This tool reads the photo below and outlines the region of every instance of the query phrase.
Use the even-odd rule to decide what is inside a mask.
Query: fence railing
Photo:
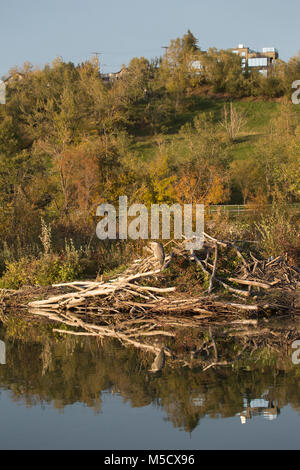
[[[211,205],[206,207],[206,210],[210,213],[216,213],[218,212],[223,213],[227,213],[231,215],[238,215],[253,212],[255,209],[247,205]],[[300,203],[295,203],[297,204],[291,204],[287,206],[296,209],[299,214],[300,212]],[[271,207],[271,205],[267,205],[266,207]]]

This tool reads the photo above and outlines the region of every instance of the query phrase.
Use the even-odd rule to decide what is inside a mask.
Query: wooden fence
[[[247,205],[211,205],[206,207],[206,210],[210,213],[216,213],[218,212],[235,216],[244,215],[242,214],[250,213],[254,211],[254,208],[252,208]],[[290,204],[289,207],[296,209],[299,214],[300,214],[300,203],[296,203],[298,204]],[[271,205],[266,206],[271,208]]]

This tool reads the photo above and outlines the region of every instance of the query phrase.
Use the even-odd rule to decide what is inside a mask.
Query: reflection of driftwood
[[[293,324],[280,327],[276,330],[263,321],[259,325],[257,320],[236,319],[219,321],[219,327],[215,320],[213,324],[213,331],[208,319],[206,324],[193,317],[182,318],[164,314],[139,315],[135,318],[128,318],[128,315],[111,315],[105,316],[76,314],[72,313],[38,311],[34,309],[33,314],[49,318],[57,324],[65,325],[64,329],[55,327],[53,331],[59,334],[88,337],[111,338],[117,340],[124,346],[129,346],[155,356],[149,372],[157,372],[163,369],[165,363],[172,367],[200,367],[204,371],[214,368],[230,366],[243,357],[247,358],[259,348],[282,352],[284,347],[291,343],[299,336]],[[181,338],[185,338],[185,334],[190,332],[192,328],[197,330],[197,334],[189,339],[187,344],[184,340],[185,348],[181,347]],[[230,341],[234,341],[237,347],[233,349],[224,347]],[[151,341],[146,333],[151,333]],[[168,348],[164,348],[168,340]]]
[[[226,361],[222,362],[214,362],[210,364],[203,368],[203,371],[205,371],[213,367],[222,366],[230,366],[234,363],[233,362],[229,363]]]
[[[156,356],[154,362],[153,362],[151,367],[150,372],[154,373],[158,372],[162,370],[165,364],[165,351],[163,347]]]

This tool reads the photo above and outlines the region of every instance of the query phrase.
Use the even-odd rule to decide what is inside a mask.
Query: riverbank
[[[77,281],[46,287],[25,287],[17,291],[2,291],[2,308],[7,316],[11,310],[22,309],[25,315],[48,319],[56,325],[54,331],[60,334],[78,336],[89,336],[102,338],[115,338],[125,345],[153,353],[158,355],[166,345],[170,349],[165,351],[165,356],[176,357],[181,364],[187,361],[178,354],[184,338],[191,336],[200,327],[213,327],[223,325],[237,325],[244,330],[244,335],[265,336],[265,329],[258,327],[257,320],[281,317],[292,318],[300,315],[300,274],[298,268],[290,265],[285,255],[272,258],[262,259],[246,245],[242,248],[231,242],[222,241],[205,234],[205,240],[202,250],[187,250],[186,243],[170,243],[165,246],[165,257],[162,267],[152,253],[134,262],[120,274],[108,279]],[[190,353],[196,346],[191,339],[189,346]],[[254,325],[256,331],[250,331]]]

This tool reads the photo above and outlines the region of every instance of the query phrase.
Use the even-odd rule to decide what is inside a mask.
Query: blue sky
[[[189,28],[199,40],[199,44],[204,50],[213,45],[219,48],[235,47],[238,43],[242,43],[254,49],[271,46],[278,47],[282,59],[286,60],[300,51],[300,30],[299,26],[300,8],[300,0],[253,0],[248,2],[232,0],[78,0],[0,0],[0,76],[7,74],[10,67],[19,66],[28,61],[35,65],[41,66],[52,61],[55,57],[60,56],[66,61],[80,62],[91,58],[93,51],[101,52],[102,70],[106,72],[119,70],[122,63],[128,63],[133,56],[157,57],[163,53],[161,47],[167,45],[170,40],[183,35]]]

